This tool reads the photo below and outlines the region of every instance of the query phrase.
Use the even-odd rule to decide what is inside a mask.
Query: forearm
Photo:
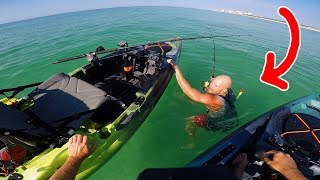
[[[185,94],[190,98],[196,101],[197,101],[196,92],[195,92],[196,90],[190,86],[190,85],[186,80],[183,75],[178,66],[175,66],[174,71],[175,69],[176,74],[176,78],[178,83],[180,87],[184,93]]]
[[[71,158],[69,157],[65,163],[50,177],[50,180],[74,180],[80,166],[82,162],[83,161],[79,159]]]
[[[292,170],[286,171],[282,173],[281,174],[286,178],[289,180],[305,180],[308,178],[305,178],[301,172],[297,169],[298,170]]]

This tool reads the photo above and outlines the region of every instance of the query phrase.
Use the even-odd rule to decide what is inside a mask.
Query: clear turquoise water
[[[285,56],[289,40],[287,25],[251,18],[193,9],[158,7],[136,7],[132,8],[118,8],[79,12],[46,17],[0,25],[0,89],[44,80],[54,74],[60,72],[69,72],[86,63],[85,59],[56,65],[50,63],[55,60],[92,51],[98,46],[102,45],[107,48],[114,48],[119,40],[127,40],[131,45],[174,37],[186,37],[202,35],[210,35],[209,27],[215,35],[238,34],[250,34],[254,36],[251,41],[249,37],[225,38],[215,39],[217,58],[216,74],[227,74],[233,78],[233,89],[237,92],[241,89],[246,90],[236,105],[240,119],[239,127],[262,113],[291,100],[310,94],[320,92],[319,79],[320,57],[319,53],[320,41],[320,33],[302,29],[302,43],[299,56],[296,63],[284,78],[290,82],[290,89],[286,92],[282,92],[272,87],[263,84],[258,80],[264,63],[264,54],[271,49],[277,53],[278,63]],[[182,92],[174,77],[155,108],[141,127],[123,148],[103,167],[93,175],[90,179],[135,179],[142,170],[149,167],[178,167],[184,165],[216,142],[232,132],[235,128],[227,132],[209,132],[201,129],[197,131],[196,147],[189,149],[181,148],[191,142],[184,130],[186,117],[206,112],[205,107],[189,100]],[[184,41],[180,62],[180,66],[186,78],[193,87],[200,89],[201,81],[207,80],[212,72],[212,41],[208,40]]]

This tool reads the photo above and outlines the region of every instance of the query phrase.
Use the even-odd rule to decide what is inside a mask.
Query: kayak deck
[[[62,131],[69,133],[71,129],[75,129],[77,134],[84,134],[88,136],[89,142],[96,144],[97,148],[94,153],[83,162],[78,172],[77,178],[86,178],[107,162],[128,140],[141,125],[153,108],[161,96],[169,82],[174,72],[166,61],[169,57],[178,63],[181,50],[181,41],[167,42],[152,43],[119,50],[100,58],[99,61],[93,62],[76,70],[69,75],[55,75],[59,77],[63,76],[63,80],[67,78],[78,80],[78,82],[83,83],[82,87],[89,87],[95,90],[101,90],[106,93],[107,101],[103,102],[98,108],[93,110],[88,118],[82,123],[68,119],[68,125],[72,125],[69,130]],[[45,148],[40,151],[38,155],[32,157],[22,165],[15,169],[15,175],[20,175],[26,178],[45,179],[51,176],[52,173],[63,164],[67,157],[67,146],[65,143],[69,137],[73,135],[74,131],[69,134],[54,134],[50,137],[50,132],[46,132],[49,138],[57,137],[58,142],[49,140],[50,144],[41,144],[45,147],[51,146],[53,148]],[[132,69],[129,73],[123,72],[124,68],[129,63]],[[32,135],[36,136],[40,135],[40,131],[28,131],[27,129],[26,133],[33,133]],[[39,104],[35,102],[23,107],[27,109]],[[0,100],[5,104],[11,104],[7,99]],[[53,122],[55,123],[65,122],[58,119]],[[17,102],[22,101],[22,99],[10,99]],[[47,84],[47,82],[43,82],[38,88]],[[167,46],[165,49],[159,46]],[[85,89],[80,91],[85,92]]]

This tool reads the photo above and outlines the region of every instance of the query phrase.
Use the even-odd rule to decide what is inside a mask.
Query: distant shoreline
[[[214,11],[217,12],[228,14],[231,14],[236,15],[249,17],[259,19],[261,19],[273,22],[284,24],[286,24],[286,22],[284,21],[274,19],[261,16],[250,14],[242,14],[236,13],[224,12],[217,10]],[[320,28],[313,27],[311,26],[301,25],[299,26],[303,29],[305,29],[313,31],[320,32]]]

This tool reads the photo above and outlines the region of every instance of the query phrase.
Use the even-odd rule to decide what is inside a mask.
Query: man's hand
[[[67,160],[50,178],[50,180],[74,180],[76,176],[82,162],[87,157],[92,154],[96,147],[96,145],[89,147],[88,142],[88,137],[84,135],[75,135],[69,139],[68,146],[68,152],[69,156]]]
[[[78,159],[78,160],[82,160],[86,158],[92,154],[96,147],[97,146],[93,145],[90,147],[89,148],[88,141],[88,137],[84,135],[75,135],[69,139],[68,146],[68,150],[69,158]]]
[[[291,155],[278,151],[272,150],[265,153],[268,155],[273,155],[273,159],[272,160],[267,157],[266,157],[263,159],[270,167],[279,172],[281,172],[289,170],[296,170],[298,169],[296,164],[292,157],[289,156]]]
[[[176,69],[177,65],[175,61],[171,59],[167,59],[167,62],[171,65],[174,70]]]
[[[298,168],[295,162],[292,157],[289,156],[291,155],[278,151],[273,150],[266,152],[266,155],[271,155],[274,157],[271,159],[267,158],[269,157],[264,157],[263,160],[273,169],[279,172],[283,175],[288,179],[306,179],[301,173]]]

